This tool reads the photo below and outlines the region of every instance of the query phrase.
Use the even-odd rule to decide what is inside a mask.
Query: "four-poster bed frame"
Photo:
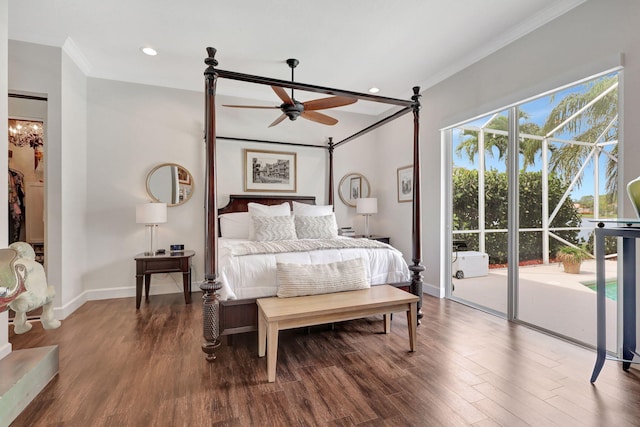
[[[412,111],[414,117],[413,156],[412,260],[409,291],[420,298],[418,305],[419,314],[422,306],[422,274],[424,267],[421,263],[421,211],[419,121],[420,102],[419,87],[413,87],[413,95],[410,101],[301,83],[245,74],[217,69],[218,62],[215,58],[216,49],[207,47],[208,56],[205,60],[205,132],[206,154],[205,199],[205,257],[204,280],[200,287],[203,292],[203,331],[204,341],[202,348],[208,361],[212,361],[216,358],[215,351],[221,344],[219,330],[222,325],[223,335],[256,330],[257,314],[255,300],[239,300],[219,301],[216,292],[222,287],[218,279],[217,253],[219,230],[218,215],[225,212],[246,211],[247,202],[256,202],[264,204],[275,204],[295,200],[301,202],[315,204],[315,197],[293,196],[231,196],[229,204],[220,210],[217,209],[216,179],[216,138],[233,139],[216,135],[216,114],[215,103],[217,79],[224,78],[260,84],[353,98],[403,107],[402,109],[356,133],[336,143],[330,137],[327,147],[329,162],[328,202],[333,205],[333,155],[334,149]],[[303,144],[284,143],[290,145],[301,145]]]

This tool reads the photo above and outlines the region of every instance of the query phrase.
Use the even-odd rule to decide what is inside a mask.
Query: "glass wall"
[[[618,74],[611,73],[557,91],[446,130],[450,144],[451,172],[451,285],[448,293],[453,299],[524,322],[569,339],[595,346],[595,261],[593,257],[593,218],[615,217],[617,213]],[[608,292],[608,349],[616,350],[617,287],[617,240],[606,241]],[[509,113],[518,121],[509,133]],[[580,261],[578,271],[567,263],[572,259]],[[516,164],[517,172],[510,176],[507,165]],[[508,260],[517,260],[517,265],[509,267]]]

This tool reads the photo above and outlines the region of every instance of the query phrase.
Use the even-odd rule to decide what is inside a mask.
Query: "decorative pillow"
[[[259,216],[284,216],[291,215],[290,204],[287,202],[277,205],[265,205],[251,202],[253,203],[247,203],[248,211],[251,217],[249,228],[249,240],[255,240],[255,231],[253,218]]]
[[[311,205],[294,201],[292,201],[294,215],[305,216],[323,216],[333,214],[333,205]]]
[[[338,237],[336,218],[332,212],[330,215],[318,216],[295,216],[295,227],[298,239],[329,239]]]
[[[221,237],[228,238],[245,239],[249,239],[249,230],[251,218],[249,212],[236,212],[234,213],[229,213],[220,215],[220,231]]]
[[[288,215],[286,216],[257,216],[253,218],[255,230],[255,241],[261,241],[292,240],[297,239],[295,225],[293,216]]]
[[[307,264],[277,263],[277,269],[278,297],[290,297],[322,294],[371,288],[366,276],[365,262],[361,257],[349,260],[325,264]]]

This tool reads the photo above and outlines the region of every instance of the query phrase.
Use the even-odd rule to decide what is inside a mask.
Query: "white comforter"
[[[290,252],[270,254],[257,254],[237,256],[232,255],[234,245],[247,242],[247,240],[218,238],[218,265],[219,279],[222,284],[222,288],[219,292],[221,300],[234,299],[257,298],[276,295],[277,290],[276,267],[277,262],[305,264],[317,264],[341,261],[357,258],[364,258],[367,266],[367,276],[371,285],[409,281],[410,275],[408,267],[400,251],[388,245],[384,249],[374,248],[359,248],[314,250],[305,252]]]

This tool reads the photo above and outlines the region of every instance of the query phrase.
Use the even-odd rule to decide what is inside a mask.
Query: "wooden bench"
[[[267,356],[268,382],[275,382],[278,339],[278,332],[282,330],[361,318],[372,315],[384,314],[384,330],[386,334],[390,332],[391,313],[405,311],[407,315],[410,351],[415,351],[417,316],[417,296],[389,285],[379,285],[364,290],[350,291],[301,297],[283,298],[274,297],[257,299],[258,317],[259,357]]]

